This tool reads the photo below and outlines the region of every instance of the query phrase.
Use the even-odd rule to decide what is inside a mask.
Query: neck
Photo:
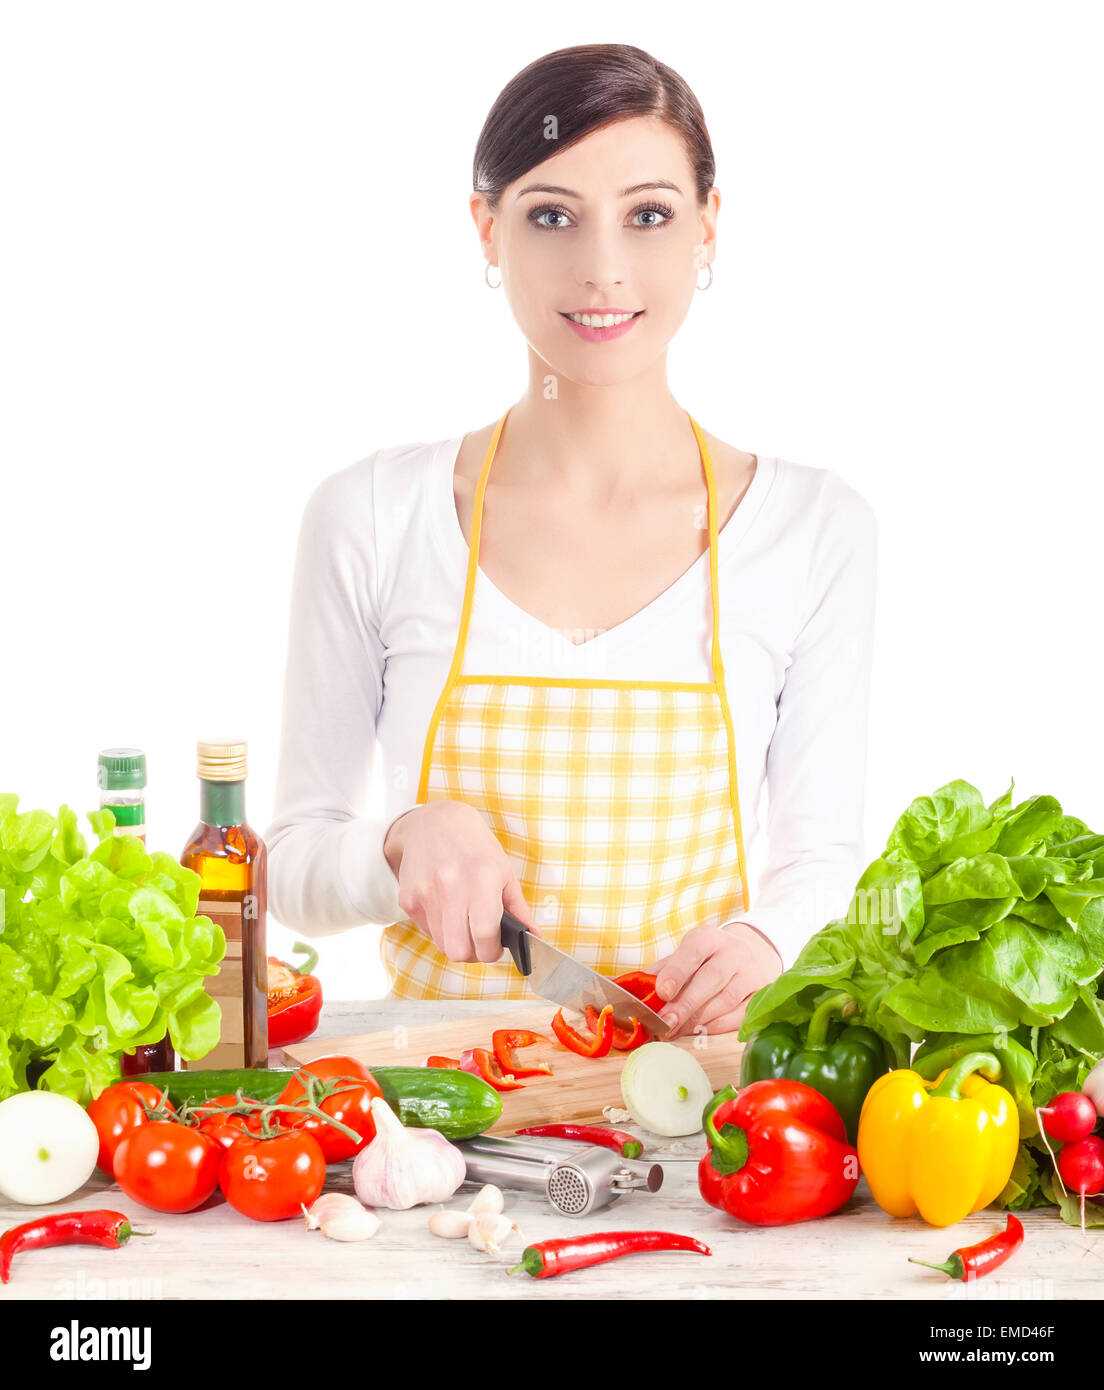
[[[531,351],[527,390],[510,409],[500,445],[508,466],[500,470],[497,456],[494,466],[496,481],[515,480],[524,486],[555,488],[560,495],[576,494],[581,503],[614,501],[644,489],[665,489],[701,478],[700,453],[688,418],[667,385],[663,360],[643,375],[615,385],[593,386],[557,378],[557,398],[547,399],[548,364]]]

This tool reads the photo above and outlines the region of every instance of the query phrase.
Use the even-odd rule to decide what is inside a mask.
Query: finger
[[[732,1031],[741,1025],[750,999],[755,991],[747,991],[746,982],[740,982],[734,991],[724,990],[704,1007],[691,1022],[691,1032],[697,1027],[711,1034]]]
[[[468,923],[476,959],[485,963],[497,962],[502,953],[501,927],[502,911],[502,885],[497,869],[491,867],[476,873],[471,904],[468,913]]]
[[[663,1000],[670,1001],[676,999],[688,981],[712,952],[714,946],[705,935],[692,929],[683,939],[679,946],[657,974],[656,991]]]
[[[711,955],[694,973],[677,996],[666,1004],[661,1011],[661,1016],[674,1019],[676,1029],[681,1032],[707,1004],[732,985],[735,972],[730,954],[725,956]],[[739,1002],[733,998],[732,1004]]]
[[[475,951],[468,919],[468,894],[457,884],[453,884],[445,896],[437,896],[428,913],[432,924],[434,912],[436,908],[436,939],[445,955],[454,962],[465,963],[474,959]]]
[[[524,923],[533,933],[539,937],[543,935],[535,920],[533,913],[524,895],[517,877],[512,873],[502,891],[501,897],[504,908]]]

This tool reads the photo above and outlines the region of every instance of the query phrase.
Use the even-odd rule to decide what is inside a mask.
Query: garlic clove
[[[319,1229],[327,1216],[338,1214],[342,1212],[353,1213],[365,1210],[362,1204],[350,1195],[333,1192],[327,1193],[323,1192],[315,1201],[309,1210],[301,1204],[305,1219],[307,1230]]]
[[[468,1232],[468,1240],[475,1248],[490,1254],[497,1254],[502,1241],[513,1231],[518,1229],[517,1224],[504,1214],[485,1211],[472,1217]]]
[[[323,1235],[331,1239],[348,1242],[367,1239],[375,1235],[380,1227],[380,1219],[375,1213],[357,1204],[357,1211],[344,1208],[324,1216],[320,1222]]]
[[[448,1239],[455,1239],[465,1237],[468,1233],[472,1218],[469,1213],[440,1209],[430,1216],[428,1225],[432,1234]]]
[[[504,1195],[501,1189],[494,1185],[488,1184],[482,1187],[466,1211],[473,1216],[484,1212],[501,1213],[504,1209]]]

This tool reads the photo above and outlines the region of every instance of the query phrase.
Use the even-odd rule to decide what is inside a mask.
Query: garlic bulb
[[[369,1238],[377,1232],[380,1226],[379,1218],[353,1197],[346,1194],[334,1193],[323,1193],[308,1210],[303,1207],[307,1230],[320,1229],[324,1236],[343,1241],[355,1241]]]
[[[352,1172],[354,1187],[358,1198],[367,1205],[405,1210],[422,1203],[443,1201],[454,1193],[466,1178],[466,1166],[462,1153],[437,1131],[429,1128],[405,1128],[385,1101],[377,1096],[372,1099],[371,1110],[376,1128],[376,1135],[354,1158]]]

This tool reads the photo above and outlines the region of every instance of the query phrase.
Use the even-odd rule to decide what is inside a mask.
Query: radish
[[[1104,1191],[1104,1140],[1094,1135],[1072,1143],[1065,1144],[1058,1154],[1057,1165],[1060,1177],[1064,1185],[1082,1197],[1096,1195]]]
[[[96,1169],[100,1140],[94,1123],[77,1101],[57,1093],[36,1090],[18,1093],[0,1102],[0,1193],[11,1201],[27,1205],[39,1205],[63,1200],[85,1184]]]
[[[1085,1139],[1091,1135],[1099,1117],[1095,1105],[1088,1095],[1081,1092],[1066,1091],[1055,1095],[1046,1106],[1037,1108],[1040,1126],[1049,1138],[1064,1145]]]
[[[623,1099],[634,1121],[653,1134],[668,1136],[692,1135],[702,1130],[702,1113],[715,1092],[705,1071],[690,1053],[670,1043],[651,1042],[630,1053],[621,1074],[621,1087]]]

